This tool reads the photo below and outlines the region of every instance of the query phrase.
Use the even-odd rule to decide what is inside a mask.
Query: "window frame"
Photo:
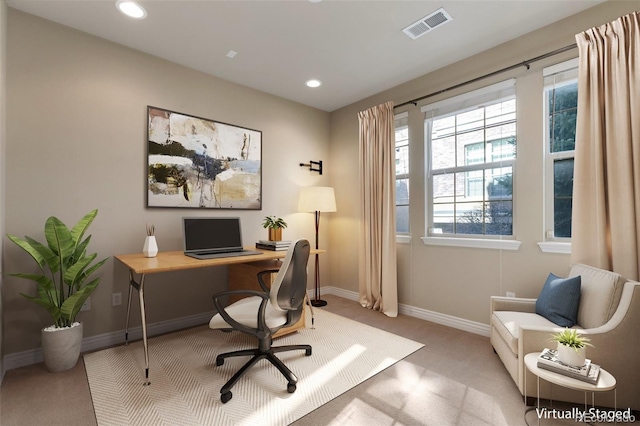
[[[520,242],[515,239],[516,219],[514,214],[512,218],[512,235],[470,234],[457,234],[451,233],[441,234],[435,231],[433,224],[434,215],[433,184],[433,177],[440,174],[468,171],[474,167],[484,171],[504,167],[511,167],[512,178],[514,183],[516,172],[516,157],[507,160],[503,159],[481,163],[475,167],[455,166],[437,169],[434,174],[432,159],[432,151],[431,128],[434,119],[440,119],[448,116],[461,114],[484,104],[490,103],[494,104],[507,99],[513,99],[517,103],[515,92],[515,79],[511,79],[431,104],[423,106],[420,110],[424,113],[425,172],[425,226],[426,234],[422,239],[424,244],[515,250],[519,248]],[[516,194],[513,186],[511,196],[512,210],[515,214],[515,206]],[[492,139],[483,141],[485,147]],[[513,123],[517,123],[517,110]],[[484,125],[483,130],[492,127]]]
[[[577,83],[578,79],[577,73],[578,63],[578,57],[543,68],[543,107],[542,105],[544,135],[543,140],[544,183],[543,222],[544,229],[543,240],[537,244],[543,252],[550,253],[571,254],[571,237],[558,237],[554,235],[555,225],[555,202],[554,198],[555,192],[554,186],[555,182],[554,165],[557,160],[575,159],[575,150],[555,152],[551,152],[550,127],[549,117],[551,113],[549,109],[549,92],[551,88],[564,86]],[[550,81],[555,76],[559,76],[563,80],[558,82]]]

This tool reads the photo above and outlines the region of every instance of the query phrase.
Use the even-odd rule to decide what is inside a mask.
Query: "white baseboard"
[[[154,323],[147,326],[147,333],[149,337],[200,325],[207,324],[215,312],[214,311],[181,318]],[[94,336],[83,338],[81,348],[81,352],[88,352],[125,343],[125,333],[123,329],[119,331],[106,333]],[[10,354],[4,357],[3,368],[7,371],[12,369],[43,362],[42,349],[38,348]],[[140,324],[139,326],[129,328],[129,340],[130,342],[142,339],[142,328]]]
[[[490,332],[488,325],[456,317],[419,308],[404,304],[399,304],[399,313],[446,326],[488,337]],[[212,311],[171,320],[148,324],[147,330],[149,337],[200,325],[207,324],[215,312]],[[93,351],[125,343],[124,329],[116,332],[105,333],[100,335],[83,338],[81,352]],[[4,357],[3,367],[4,371],[43,362],[41,347],[40,348],[9,354]],[[359,301],[358,293],[331,286],[322,286],[320,295],[331,294],[348,300]],[[137,326],[129,329],[129,341],[134,341],[142,339],[142,326]],[[313,298],[313,290],[308,290],[309,298]]]
[[[487,337],[491,334],[489,325],[468,320],[404,304],[399,304],[399,313],[405,315],[432,322]],[[357,292],[349,291],[335,287],[327,286],[321,287],[321,294],[329,294],[355,301],[359,301],[359,295]]]

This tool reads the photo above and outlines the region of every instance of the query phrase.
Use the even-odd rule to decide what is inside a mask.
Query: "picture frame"
[[[147,106],[147,207],[262,210],[262,181],[261,177],[262,151],[262,132],[260,131],[152,106]]]

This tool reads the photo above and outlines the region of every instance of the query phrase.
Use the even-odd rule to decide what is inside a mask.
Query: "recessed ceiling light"
[[[146,18],[147,14],[146,10],[141,6],[133,1],[125,0],[117,0],[116,5],[119,11],[128,16],[137,19],[142,19]]]
[[[233,50],[229,50],[226,55],[229,58],[234,58],[237,54],[237,52]]]
[[[305,82],[306,85],[311,88],[316,88],[322,85],[322,82],[319,80],[315,79],[311,79]]]
[[[314,3],[318,3],[322,1],[323,0],[309,0],[309,2]]]

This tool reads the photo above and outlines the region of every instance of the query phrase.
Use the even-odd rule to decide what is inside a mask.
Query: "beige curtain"
[[[359,247],[359,295],[361,306],[378,310],[391,317],[396,317],[398,312],[397,293],[395,194],[395,144],[393,102],[388,102],[359,113],[359,150],[361,217],[361,227]]]
[[[572,228],[572,262],[579,262],[615,271],[630,279],[638,280],[639,276],[640,250],[640,24],[638,11],[600,27],[590,29],[576,36],[579,52],[578,106],[574,178]]]

